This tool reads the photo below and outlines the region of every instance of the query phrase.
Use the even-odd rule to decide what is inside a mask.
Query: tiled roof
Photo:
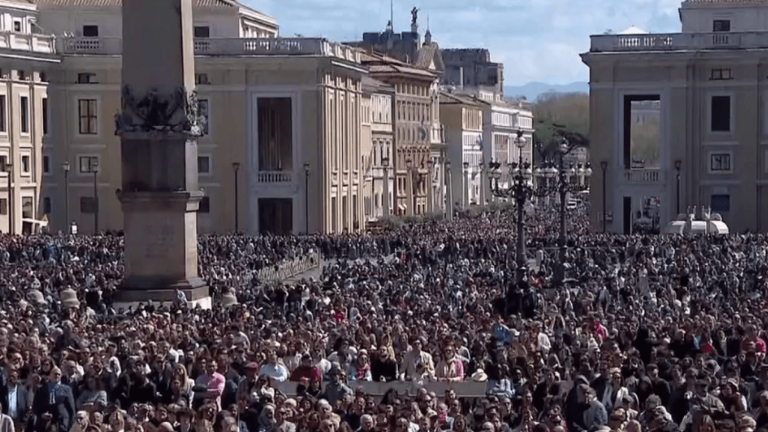
[[[67,7],[118,7],[122,5],[122,0],[28,0],[29,3],[33,3],[42,6]],[[230,0],[193,0],[195,7],[234,7],[239,5],[236,1]]]

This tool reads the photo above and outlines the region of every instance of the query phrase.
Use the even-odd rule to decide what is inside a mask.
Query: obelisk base
[[[183,291],[190,306],[198,305],[209,310],[212,305],[209,289],[203,279],[198,276],[197,211],[202,192],[179,191],[170,193],[152,192],[121,194],[125,231],[125,277],[113,299],[114,308],[133,306],[150,301],[154,303],[172,304],[176,296],[175,290]]]
[[[113,298],[113,307],[116,311],[120,309],[128,310],[131,305],[135,310],[141,303],[146,304],[150,301],[155,305],[171,305],[176,297],[176,288],[185,294],[189,307],[193,308],[199,305],[203,309],[212,309],[212,299],[209,292],[209,288],[201,278],[193,278],[185,280],[170,280],[157,277],[131,277],[123,280]]]

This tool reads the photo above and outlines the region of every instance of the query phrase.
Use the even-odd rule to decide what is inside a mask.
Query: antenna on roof
[[[431,30],[430,29],[430,17],[428,13],[427,15],[427,31]]]
[[[394,8],[393,4],[394,0],[390,0],[390,23],[391,29],[394,33]]]

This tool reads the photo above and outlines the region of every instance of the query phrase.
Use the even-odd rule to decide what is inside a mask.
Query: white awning
[[[25,222],[37,225],[39,225],[42,227],[48,226],[48,221],[31,219],[22,219],[22,222]]]
[[[398,209],[401,211],[405,211],[407,207],[405,204],[400,203],[399,205],[398,203]]]

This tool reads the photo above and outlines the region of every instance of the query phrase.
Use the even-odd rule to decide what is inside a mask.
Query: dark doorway
[[[624,104],[623,120],[624,132],[623,141],[624,159],[624,168],[628,170],[632,169],[659,168],[660,146],[660,95],[624,95]]]
[[[632,233],[632,197],[623,197],[623,214],[624,234],[629,235]]]
[[[259,226],[259,231],[261,235],[266,233],[287,235],[292,233],[292,224],[293,218],[292,199],[278,198],[263,198],[258,200]]]

